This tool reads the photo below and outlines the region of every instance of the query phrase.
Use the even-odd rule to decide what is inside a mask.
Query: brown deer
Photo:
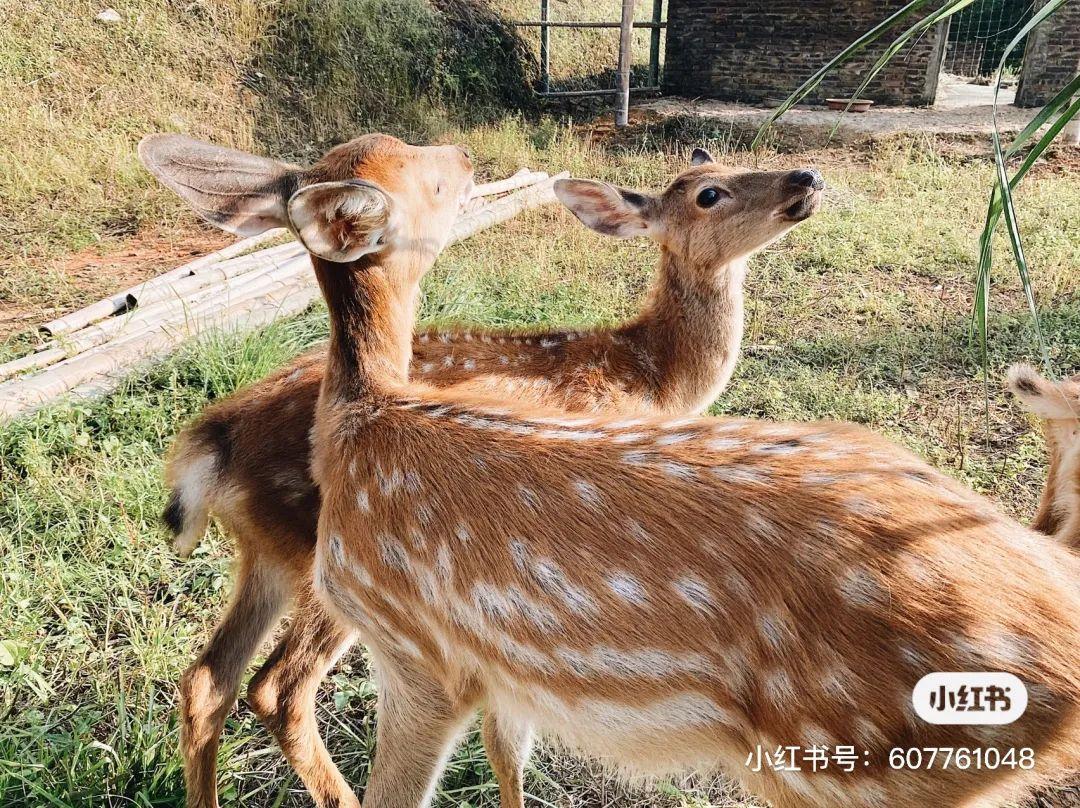
[[[238,580],[229,611],[181,682],[183,748],[190,805],[215,805],[217,740],[245,668],[291,592],[300,594],[292,626],[250,684],[250,703],[277,738],[318,804],[347,803],[352,796],[317,735],[314,711],[315,691],[326,670],[351,642],[351,633],[329,617],[310,599],[310,561],[315,545],[318,493],[309,471],[309,436],[326,353],[318,349],[257,384],[212,406],[180,434],[167,473],[173,491],[166,518],[177,536],[176,547],[185,556],[197,545],[211,511],[235,533],[240,557]],[[737,358],[742,331],[744,252],[772,242],[798,221],[795,217],[776,217],[773,212],[812,196],[803,213],[813,214],[824,182],[812,169],[784,173],[732,172],[728,187],[742,198],[748,215],[735,217],[732,209],[714,219],[716,242],[731,243],[730,228],[738,224],[747,235],[734,261],[721,252],[711,264],[664,254],[648,304],[635,319],[618,327],[576,332],[425,331],[414,337],[411,372],[436,386],[475,390],[580,411],[687,413],[703,410],[724,388]],[[213,164],[214,154],[186,137],[149,140],[141,151],[152,171],[177,162]],[[582,207],[585,222],[603,232],[609,219],[590,217],[591,192],[632,194],[601,184],[575,180],[558,184],[557,195],[572,211]],[[518,764],[496,767],[507,806],[522,802]],[[693,166],[714,161],[699,148],[692,155]],[[497,728],[484,724],[489,749]]]
[[[583,416],[441,390],[407,380],[417,283],[439,254],[472,176],[468,161],[410,147],[384,135],[358,141],[349,161],[326,160],[280,184],[238,165],[232,196],[206,195],[221,221],[244,221],[244,213],[292,228],[307,247],[330,310],[331,336],[312,436],[313,471],[322,496],[313,577],[315,594],[369,645],[379,684],[377,752],[363,801],[368,806],[426,806],[455,736],[481,705],[493,716],[508,747],[520,749],[533,730],[633,771],[721,767],[779,808],[834,806],[992,806],[1080,766],[1080,558],[1004,515],[989,502],[888,441],[854,425],[658,417]],[[617,232],[651,231],[668,253],[708,252],[712,217],[741,204],[724,173],[706,164],[685,172],[659,197],[594,194],[595,212]],[[1023,715],[1008,725],[944,725],[922,722],[913,709],[912,688],[925,674],[938,671],[1002,671],[1023,679],[1031,699]],[[744,768],[747,752],[759,744],[833,745],[855,743],[867,752],[861,768],[805,772]],[[916,747],[1031,748],[1030,769],[892,768],[888,751]],[[797,218],[810,194],[776,215]]]
[[[1072,548],[1080,550],[1080,375],[1054,383],[1045,378],[1029,365],[1018,364],[1009,369],[1008,384],[1010,391],[1020,399],[1029,410],[1041,419],[1048,447],[1049,471],[1035,519],[1032,525],[1033,529],[1052,536]]]

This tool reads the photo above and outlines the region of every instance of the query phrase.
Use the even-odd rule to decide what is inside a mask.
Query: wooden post
[[[1076,146],[1080,147],[1080,113],[1071,119],[1065,126],[1061,132],[1062,142],[1066,145]]]
[[[550,92],[550,29],[546,24],[549,20],[549,0],[540,0],[540,55],[541,87],[542,93]]]
[[[622,12],[620,30],[619,64],[618,69],[619,85],[618,104],[615,117],[615,126],[624,128],[628,123],[630,80],[632,57],[632,44],[633,22],[635,0],[622,0]]]
[[[662,19],[663,0],[653,0],[652,22],[653,26],[650,32],[650,41],[649,86],[658,86],[659,80],[660,43],[661,33],[660,26]]]

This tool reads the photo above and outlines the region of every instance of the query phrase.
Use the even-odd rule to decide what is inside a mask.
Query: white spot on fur
[[[421,365],[421,374],[429,374],[433,372],[434,368],[434,364],[430,362],[426,362]]]
[[[578,441],[596,440],[605,436],[603,432],[592,430],[577,430],[563,429],[559,430],[547,429],[539,432],[537,436],[548,439]]]
[[[697,478],[696,469],[689,465],[672,461],[665,461],[660,467],[666,475],[675,478],[685,480],[692,480]]]
[[[633,418],[609,422],[606,426],[609,430],[618,431],[635,428],[644,424],[646,420],[639,418]]]
[[[403,479],[403,485],[406,491],[413,495],[420,494],[422,487],[422,483],[420,475],[415,471],[410,470],[405,473]]]
[[[386,566],[400,571],[408,571],[410,566],[408,555],[405,546],[397,538],[385,533],[380,533],[377,539],[381,559]]]
[[[841,595],[849,605],[864,608],[878,608],[887,604],[889,597],[888,593],[882,585],[877,575],[864,565],[858,564],[848,569],[838,582],[838,588]]]
[[[458,541],[462,543],[468,543],[472,541],[472,536],[467,526],[463,523],[458,523],[455,529],[455,535]]]
[[[330,553],[332,562],[339,567],[343,567],[345,563],[344,551],[342,541],[342,537],[338,534],[331,534],[329,542]]]
[[[375,465],[376,479],[381,492],[385,497],[393,494],[403,481],[403,476],[401,471],[395,467],[386,473],[379,463]]]
[[[468,371],[473,371],[476,367],[476,361],[470,358],[465,360],[463,364],[463,368]]]
[[[535,513],[539,513],[541,509],[541,501],[539,496],[531,488],[519,483],[518,490],[519,497],[527,508]]]
[[[761,468],[742,465],[726,465],[711,468],[712,474],[721,481],[737,485],[749,484],[753,485],[760,484],[765,484],[769,482],[769,475]]]
[[[538,583],[548,594],[559,598],[572,611],[577,614],[594,614],[599,610],[594,598],[582,588],[568,580],[559,566],[549,559],[538,559],[532,566],[533,576]]]
[[[519,539],[508,542],[508,547],[516,567],[523,572],[527,571],[528,567],[528,549],[525,543]]]
[[[626,526],[629,536],[639,542],[647,544],[652,543],[653,538],[639,521],[629,517],[626,521]]]
[[[707,448],[713,451],[721,452],[744,447],[747,441],[736,438],[715,438],[706,444]]]
[[[453,575],[453,566],[452,555],[449,547],[445,544],[440,544],[436,552],[435,572],[444,583],[449,583]]]
[[[788,707],[795,706],[791,703],[795,700],[795,689],[790,675],[785,669],[775,669],[766,674],[763,680],[763,685],[766,696],[778,707]]]
[[[694,575],[688,575],[680,578],[672,584],[673,588],[689,605],[700,612],[708,614],[715,608],[716,603],[710,587],[703,579]]]
[[[733,569],[729,569],[725,575],[724,585],[727,590],[740,599],[746,600],[750,599],[753,594],[750,584],[744,576],[737,570]]]
[[[443,367],[449,368],[453,366],[454,362],[453,356],[448,354],[442,359],[441,363]]]
[[[643,605],[647,600],[647,595],[645,589],[639,581],[627,572],[615,572],[607,576],[608,585],[615,594],[624,600],[635,605]]]
[[[665,446],[674,445],[688,441],[694,437],[691,433],[681,432],[676,432],[671,434],[663,435],[656,439],[655,443],[660,446]]]
[[[590,482],[582,479],[578,479],[573,483],[574,488],[582,502],[596,509],[602,505],[602,497],[598,488]]]
[[[761,615],[758,619],[758,631],[765,644],[775,652],[781,653],[786,647],[794,645],[796,639],[793,631],[783,616],[776,613]]]

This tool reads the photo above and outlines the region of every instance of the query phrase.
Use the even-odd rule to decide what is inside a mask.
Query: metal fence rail
[[[539,0],[540,20],[514,21],[513,25],[524,28],[538,28],[540,33],[540,87],[536,95],[547,98],[599,96],[619,93],[621,88],[603,88],[576,90],[552,90],[550,68],[550,30],[555,29],[621,29],[622,21],[555,21],[550,19],[550,0]],[[652,92],[660,90],[660,47],[661,31],[667,28],[667,24],[663,19],[663,0],[652,0],[652,21],[635,21],[629,26],[633,29],[648,29],[650,33],[649,77],[647,86],[631,87],[630,93]]]

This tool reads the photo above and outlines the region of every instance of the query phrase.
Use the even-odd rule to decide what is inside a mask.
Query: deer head
[[[655,196],[592,180],[560,180],[554,187],[559,198],[585,225],[602,234],[623,238],[647,236],[701,272],[712,273],[717,267],[743,259],[777,240],[798,223],[812,216],[820,207],[825,181],[815,169],[784,171],[755,171],[719,166],[704,149],[694,149],[691,168],[679,175],[662,194]]]
[[[333,263],[348,263],[377,252],[383,261],[405,258],[419,269],[426,269],[445,245],[453,222],[472,190],[472,161],[460,146],[412,146],[384,134],[365,135],[334,148],[309,169],[198,141],[185,136],[168,134],[148,136],[139,145],[139,156],[150,171],[183,199],[205,220],[233,234],[249,236],[277,227],[289,228],[313,255]]]

